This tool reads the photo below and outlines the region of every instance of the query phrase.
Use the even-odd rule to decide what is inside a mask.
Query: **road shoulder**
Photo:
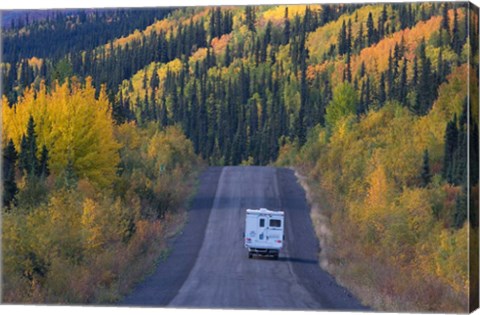
[[[198,190],[193,199],[189,208],[187,222],[181,232],[172,240],[170,245],[171,251],[168,257],[165,261],[159,263],[155,272],[136,287],[120,304],[134,306],[166,306],[175,296],[187,278],[196,261],[199,251],[202,245],[209,216],[214,201],[218,183],[222,171],[222,167],[210,167],[199,176],[199,185]]]

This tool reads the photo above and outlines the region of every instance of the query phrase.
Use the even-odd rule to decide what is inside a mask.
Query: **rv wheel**
[[[250,259],[254,256],[250,253],[248,255],[249,260]]]

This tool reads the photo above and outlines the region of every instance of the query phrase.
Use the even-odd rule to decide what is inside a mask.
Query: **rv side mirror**
[[[243,233],[243,237],[245,238],[245,233]]]

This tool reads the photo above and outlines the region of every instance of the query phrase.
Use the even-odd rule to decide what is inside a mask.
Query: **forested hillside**
[[[2,103],[3,187],[4,300],[8,301],[79,302],[114,301],[129,284],[112,265],[115,257],[125,258],[125,267],[146,252],[159,254],[152,239],[164,239],[166,226],[171,226],[191,189],[191,179],[204,161],[211,165],[279,165],[296,167],[307,176],[315,201],[320,204],[331,230],[323,252],[329,264],[324,266],[367,304],[381,310],[440,310],[463,311],[467,303],[468,276],[467,251],[468,231],[479,229],[474,211],[467,213],[467,203],[478,209],[478,200],[467,196],[478,196],[478,176],[471,176],[467,185],[467,151],[472,161],[478,161],[478,122],[470,117],[478,117],[478,26],[478,12],[466,3],[343,4],[174,8],[170,9],[57,12],[47,19],[15,22],[3,31]],[[93,268],[103,275],[90,277],[86,271]],[[470,174],[478,174],[478,163],[470,167]],[[68,278],[71,272],[81,278]]]

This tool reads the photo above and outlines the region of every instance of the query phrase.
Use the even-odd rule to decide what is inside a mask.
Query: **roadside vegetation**
[[[478,126],[473,118],[467,126],[467,87],[464,83],[470,77],[471,96],[478,95],[478,80],[466,64],[453,69],[446,82],[440,86],[438,98],[426,115],[420,116],[414,114],[397,101],[387,101],[383,106],[372,109],[356,118],[354,109],[357,102],[350,89],[341,85],[335,90],[332,100],[327,107],[326,126],[312,129],[305,145],[300,148],[296,142],[282,146],[277,165],[295,165],[298,171],[306,176],[303,180],[309,192],[312,209],[312,219],[321,242],[321,265],[364,302],[378,310],[459,312],[468,309],[470,284],[468,248],[469,242],[478,247],[478,219],[474,209],[478,209],[478,177],[474,162],[471,166],[470,186],[467,186],[467,131],[471,132],[471,158],[478,158]],[[478,111],[478,99],[473,98],[472,112]],[[472,209],[469,219],[467,212],[467,201]],[[471,199],[467,200],[467,189],[470,189]]]
[[[111,107],[103,92],[95,99],[95,91],[89,83],[82,85],[72,80],[47,92],[44,87],[35,93],[29,89],[15,106],[10,108],[5,99],[3,107],[3,137],[8,140],[4,155],[4,172],[12,175],[5,185],[4,206],[2,215],[3,303],[111,303],[121,297],[152,268],[162,253],[167,253],[166,240],[179,230],[184,221],[186,201],[193,191],[195,176],[202,164],[193,152],[193,146],[177,127],[158,128],[154,123],[140,128],[133,122],[115,125],[111,117]]]

